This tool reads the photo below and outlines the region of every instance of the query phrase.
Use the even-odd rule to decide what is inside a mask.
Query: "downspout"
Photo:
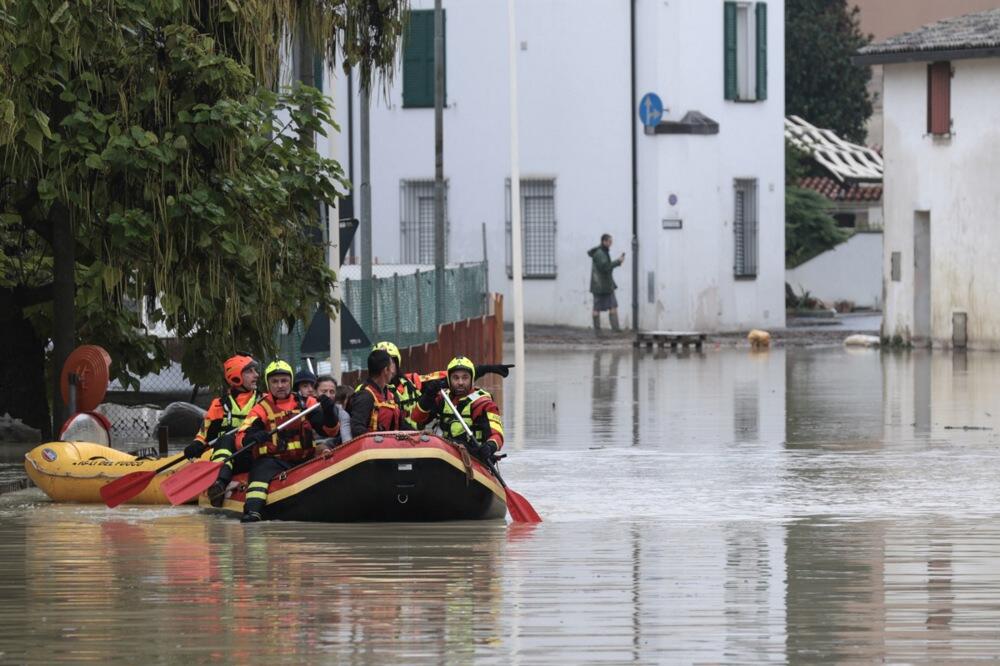
[[[631,70],[631,96],[628,107],[631,120],[631,160],[632,226],[632,318],[633,330],[639,332],[639,294],[638,290],[639,276],[638,206],[637,179],[637,135],[635,103],[636,99],[636,26],[635,18],[636,0],[630,0],[630,48]]]

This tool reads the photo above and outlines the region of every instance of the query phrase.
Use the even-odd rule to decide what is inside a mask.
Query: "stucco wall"
[[[914,324],[914,217],[919,210],[930,214],[930,253],[931,335],[935,345],[949,346],[952,338],[952,313],[967,312],[969,347],[1000,349],[1000,292],[995,285],[995,270],[1000,242],[1000,187],[996,186],[1000,168],[1000,107],[994,102],[1000,98],[1000,60],[955,60],[951,89],[952,137],[936,139],[926,135],[926,63],[887,65],[885,69],[885,210],[884,265],[885,305],[882,333],[910,339]],[[901,281],[891,280],[891,253],[901,252]]]
[[[721,122],[721,134],[708,137],[646,136],[639,132],[640,322],[644,328],[660,327],[716,329],[755,325],[783,326],[783,2],[769,2],[769,100],[756,105],[723,101],[722,1],[665,4],[654,0],[638,0],[638,96],[657,91],[674,119],[695,108]],[[590,325],[589,260],[586,253],[605,231],[615,236],[614,254],[627,251],[626,264],[615,272],[622,323],[631,324],[631,119],[639,100],[630,101],[629,4],[592,0],[517,1],[520,156],[522,178],[544,176],[556,178],[557,279],[525,281],[525,316],[528,323]],[[482,259],[482,223],[486,223],[491,287],[511,296],[505,265],[505,180],[509,174],[506,0],[446,0],[447,104],[444,115],[444,170],[449,183],[449,261]],[[374,253],[383,264],[400,260],[400,180],[434,178],[433,109],[402,109],[400,71],[387,93],[374,99],[371,122]],[[732,178],[757,177],[760,181],[760,275],[755,281],[733,281]],[[338,123],[347,131],[346,87],[342,78],[335,83]],[[663,232],[661,219],[677,215],[686,217],[682,232]],[[656,272],[656,292],[651,303],[646,288],[648,271]],[[432,9],[432,0],[411,0],[412,9]],[[355,140],[355,181],[360,179],[359,140]],[[340,140],[335,153],[346,163],[346,140]],[[677,209],[667,207],[670,192],[680,197]]]
[[[640,289],[643,328],[710,330],[784,326],[784,154],[783,150],[784,70],[783,3],[768,2],[768,99],[754,104],[725,101],[723,93],[723,2],[673,3],[641,2],[638,19],[640,44],[658,44],[654,58],[639,57],[638,76],[639,95],[648,90],[658,92],[669,110],[665,119],[678,120],[691,110],[697,110],[720,123],[718,135],[674,135],[640,136],[638,152],[643,254],[641,258]],[[758,182],[759,249],[757,278],[737,280],[734,276],[734,180],[754,177]],[[663,218],[683,219],[682,230],[663,230]],[[647,282],[651,270],[655,287],[651,300]],[[678,197],[676,205],[670,205],[670,194]]]
[[[852,301],[856,306],[877,308],[881,306],[883,245],[881,232],[859,232],[851,236],[848,240],[793,269],[786,270],[786,282],[798,293],[808,291],[812,296],[830,304],[843,300]]]

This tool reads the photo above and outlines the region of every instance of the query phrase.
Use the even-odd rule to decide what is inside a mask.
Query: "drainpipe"
[[[637,134],[635,105],[636,99],[636,26],[635,18],[636,6],[636,0],[631,0],[630,7],[630,47],[631,69],[631,96],[628,107],[631,120],[631,159],[632,227],[632,318],[633,330],[639,332],[639,294],[638,290],[639,278],[638,206],[637,195]]]

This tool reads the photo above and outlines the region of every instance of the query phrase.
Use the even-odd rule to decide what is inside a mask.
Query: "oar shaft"
[[[274,429],[268,432],[268,437],[272,436],[292,424],[304,417],[308,414],[321,406],[321,403],[317,402],[317,403],[299,413],[290,419],[284,422]],[[244,451],[253,448],[249,446],[244,446],[228,456],[221,462],[229,461]]]

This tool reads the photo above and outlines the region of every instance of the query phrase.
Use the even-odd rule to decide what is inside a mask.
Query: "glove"
[[[422,396],[427,395],[434,397],[444,388],[448,386],[447,379],[441,378],[443,379],[436,379],[427,381],[422,384],[421,391]]]
[[[326,423],[337,422],[337,417],[336,402],[327,395],[322,394],[318,396],[318,400],[322,406],[321,409]]]
[[[511,368],[515,367],[514,364],[497,364],[493,365],[481,365],[477,367],[477,375],[480,376],[491,373],[499,375],[504,378],[508,377]]]
[[[277,449],[279,452],[283,452],[287,450],[288,444],[294,437],[289,431],[288,429],[278,431],[277,435],[278,441]]]
[[[194,459],[199,457],[204,453],[206,446],[199,441],[195,441],[185,447],[183,451],[184,456],[189,459]]]
[[[491,462],[498,449],[497,445],[492,441],[487,441],[487,442],[480,444],[474,453],[477,457],[486,462]]]
[[[245,446],[251,446],[264,443],[270,439],[270,433],[266,430],[260,429],[256,429],[251,431],[247,431],[244,437],[242,445]]]

